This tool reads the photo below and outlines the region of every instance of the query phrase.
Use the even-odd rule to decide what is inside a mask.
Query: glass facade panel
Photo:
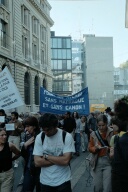
[[[52,58],[57,59],[57,49],[53,49],[52,52]]]
[[[66,38],[63,38],[62,41],[62,48],[67,48],[66,43]]]
[[[64,59],[68,58],[66,56],[66,49],[62,49],[62,58]]]
[[[52,46],[53,48],[57,48],[57,38],[53,38],[52,41],[53,39]]]
[[[61,38],[58,38],[58,48],[62,48],[62,42]]]
[[[71,59],[71,49],[67,49],[67,59]]]
[[[71,81],[68,81],[68,91],[71,91],[72,89],[71,85]]]
[[[63,85],[62,87],[63,83],[62,81],[60,82],[58,82],[58,91],[63,91]]]
[[[58,60],[58,69],[61,69],[62,71],[62,60]]]
[[[67,60],[67,69],[71,70],[71,60]]]
[[[67,39],[67,48],[71,48],[71,39]]]
[[[62,63],[62,69],[65,70],[67,69],[67,64],[66,60],[63,60]]]
[[[53,69],[57,70],[58,69],[57,60],[54,60],[54,65]]]
[[[56,50],[58,51],[58,59],[62,59],[62,50],[60,49]]]
[[[66,82],[63,82],[63,91],[68,91],[69,89],[68,81],[64,81]]]

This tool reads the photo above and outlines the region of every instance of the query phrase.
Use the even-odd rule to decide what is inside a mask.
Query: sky
[[[54,26],[50,29],[54,31],[55,31],[55,35],[60,36],[66,36],[71,35],[73,40],[74,39],[81,39],[83,34],[95,34],[95,36],[112,37],[113,37],[113,57],[114,63],[113,63],[115,67],[119,67],[119,65],[127,60],[128,60],[128,28],[125,28],[125,12],[126,0],[48,0],[48,1],[52,7],[50,14],[51,17],[54,22]]]

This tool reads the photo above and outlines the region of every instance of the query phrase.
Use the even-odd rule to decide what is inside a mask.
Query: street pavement
[[[84,153],[81,152],[80,156],[77,156],[73,155],[73,157],[71,161],[72,181],[71,179],[72,191],[73,192],[93,192],[93,185],[92,178],[90,174],[88,163],[88,161],[86,159],[88,152]],[[19,162],[19,166],[18,168],[14,168],[14,174],[15,178],[14,185],[14,191],[12,192],[20,192],[20,184],[18,188],[17,187],[23,172],[22,159],[22,157],[20,157]]]
[[[90,169],[88,164],[88,160],[87,162],[86,158],[88,154],[88,152],[84,153],[81,153],[80,156],[74,156],[71,162],[72,179],[71,181],[73,192],[93,192],[93,185],[92,178],[90,174]]]

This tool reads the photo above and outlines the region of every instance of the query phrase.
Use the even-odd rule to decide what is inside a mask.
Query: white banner
[[[19,92],[9,71],[7,67],[1,72],[0,73],[0,109],[4,109],[5,110],[14,108],[24,105],[24,103],[22,97],[21,97]]]

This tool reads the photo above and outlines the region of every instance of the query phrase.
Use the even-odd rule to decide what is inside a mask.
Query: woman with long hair
[[[89,151],[97,157],[95,160],[95,166],[92,167],[92,173],[94,184],[94,192],[111,192],[111,163],[109,158],[109,154],[110,140],[113,134],[113,130],[107,126],[108,122],[106,115],[105,115],[102,114],[97,117],[97,125],[98,129],[97,131],[93,131],[90,136],[89,147]]]
[[[20,156],[20,152],[13,143],[8,142],[7,139],[7,134],[5,129],[4,128],[0,128],[0,191],[3,192],[12,192],[13,188],[14,176],[14,172],[12,166],[12,161],[16,159]],[[12,153],[14,154],[13,159],[12,157]]]

